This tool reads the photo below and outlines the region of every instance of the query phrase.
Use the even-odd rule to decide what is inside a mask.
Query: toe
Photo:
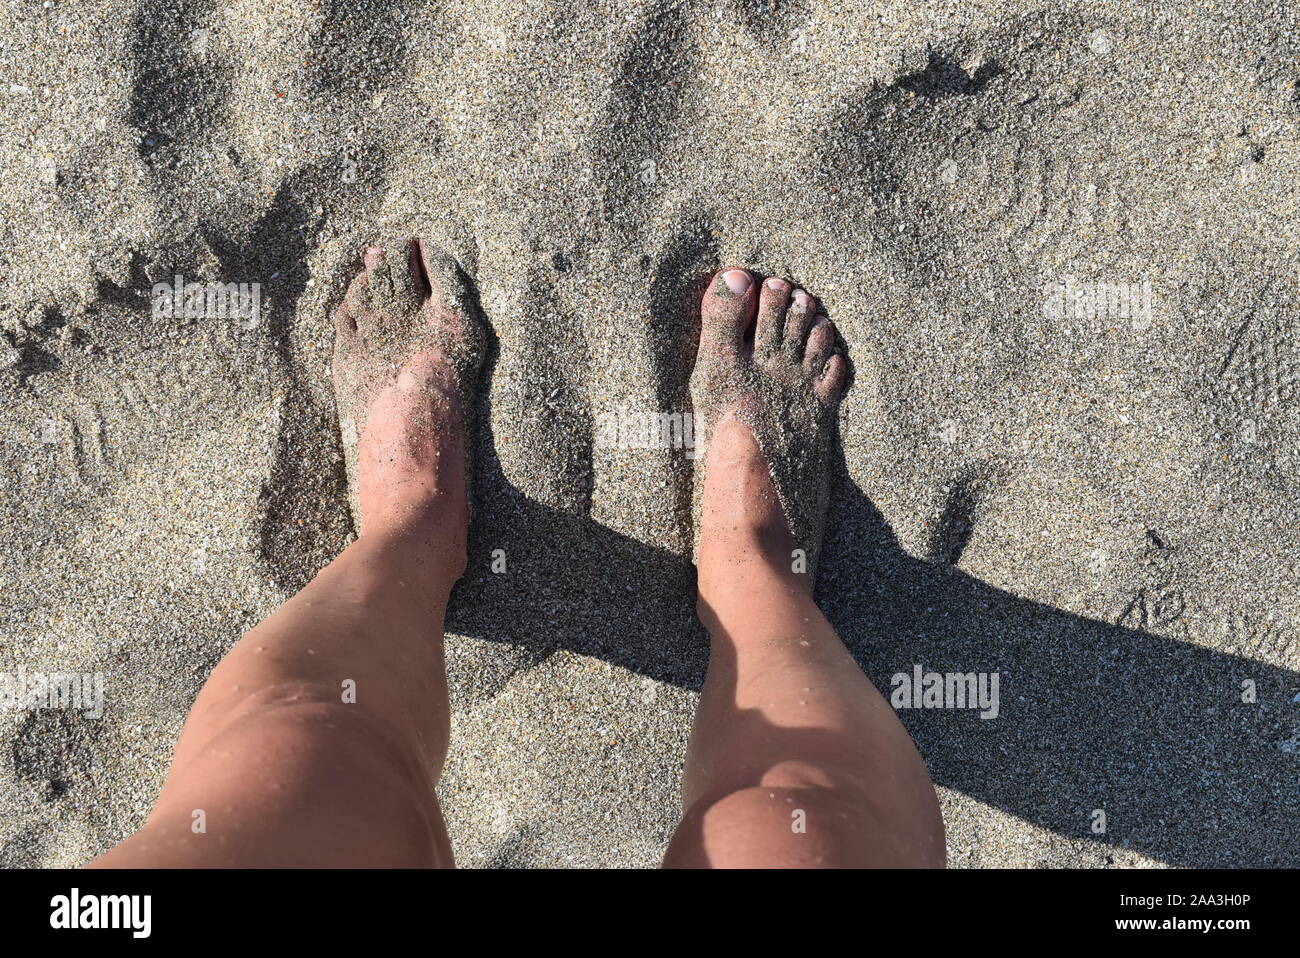
[[[332,317],[339,342],[352,339],[357,330],[357,323],[353,314],[345,303],[334,310]]]
[[[335,331],[331,369],[336,391],[349,385],[356,363],[360,354],[358,325],[353,314],[346,305],[341,305],[333,311],[332,317]]]
[[[764,281],[760,290],[755,337],[755,354],[761,356],[771,354],[780,350],[783,338],[786,312],[790,301],[791,284],[784,279],[772,277]]]
[[[741,352],[748,329],[754,318],[756,299],[752,276],[744,269],[730,269],[718,273],[711,282],[701,307],[702,325],[702,349],[713,350],[732,357]]]
[[[829,358],[833,355],[836,343],[835,327],[825,315],[817,315],[805,345],[803,362],[805,370],[815,376],[820,376]]]
[[[821,400],[827,403],[835,403],[843,393],[848,380],[848,364],[844,355],[836,353],[832,355],[827,362],[821,376],[814,381],[814,391]]]
[[[796,289],[793,293],[790,307],[787,311],[785,319],[784,343],[786,354],[796,360],[804,356],[806,339],[814,322],[816,313],[816,300],[803,289]]]
[[[408,267],[412,283],[421,299],[431,294],[430,275],[428,260],[430,253],[422,239],[416,238],[409,243],[407,248],[408,258]]]
[[[394,294],[393,278],[388,265],[387,251],[383,247],[371,246],[365,252],[363,257],[364,273],[370,301],[368,306],[381,312],[390,305]]]
[[[370,306],[370,300],[368,270],[364,270],[351,281],[345,295],[343,307],[354,320],[361,316]]]
[[[364,256],[365,273],[370,296],[370,306],[381,313],[397,309],[409,309],[417,307],[423,299],[425,290],[423,273],[416,244],[412,242],[391,250],[380,246],[369,246]]]
[[[413,262],[430,300],[442,313],[459,314],[465,312],[467,307],[468,293],[466,277],[458,261],[451,255],[422,240],[417,240],[413,247]]]

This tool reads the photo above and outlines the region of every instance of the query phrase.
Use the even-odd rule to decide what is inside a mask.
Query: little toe
[[[836,342],[836,334],[834,326],[826,315],[817,315],[805,345],[803,362],[805,370],[815,376],[820,376],[828,360],[834,353]]]
[[[820,377],[814,380],[813,388],[816,395],[824,402],[830,404],[836,403],[843,393],[848,381],[848,364],[844,355],[836,353],[829,358]]]

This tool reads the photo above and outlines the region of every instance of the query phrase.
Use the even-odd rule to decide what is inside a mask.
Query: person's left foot
[[[466,414],[482,361],[483,327],[465,299],[462,277],[454,261],[435,253],[416,240],[401,254],[373,246],[365,252],[363,273],[354,280],[334,316],[336,331],[333,378],[356,521],[365,533],[404,532],[432,518],[439,524],[439,534],[459,543],[462,564],[468,515],[465,446]]]

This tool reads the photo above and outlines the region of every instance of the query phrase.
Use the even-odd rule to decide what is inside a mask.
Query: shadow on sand
[[[984,721],[975,710],[936,709],[899,712],[936,782],[1062,835],[1126,847],[1175,866],[1294,865],[1295,824],[1300,818],[1295,759],[1278,747],[1291,733],[1286,710],[1241,702],[1241,680],[1255,680],[1260,703],[1287,703],[1300,687],[1300,677],[1286,670],[1147,632],[1068,613],[994,588],[954,567],[916,558],[901,549],[883,516],[850,479],[839,462],[817,592],[819,604],[866,672],[888,698],[891,674],[913,670],[1000,672],[1000,715]],[[707,659],[707,639],[694,614],[694,568],[685,558],[626,537],[589,519],[533,502],[508,483],[484,427],[477,438],[476,494],[492,511],[481,509],[471,533],[471,568],[453,595],[448,630],[511,645],[535,661],[561,646],[688,689],[700,688]],[[498,544],[509,544],[509,575],[492,575],[487,558]],[[1098,836],[1089,829],[1096,809],[1105,810],[1107,832]],[[510,614],[523,601],[540,613],[523,622]],[[545,635],[529,626],[545,620]]]

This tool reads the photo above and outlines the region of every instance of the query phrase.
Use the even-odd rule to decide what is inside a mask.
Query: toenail
[[[797,306],[804,310],[811,308],[812,304],[812,297],[803,290],[799,290],[794,295],[794,301]]]
[[[384,248],[379,246],[371,246],[367,248],[367,253],[373,255],[383,255],[385,252]]]
[[[768,288],[779,291],[786,289],[789,285],[785,280],[775,277],[766,279],[765,284]]]
[[[723,275],[723,279],[730,290],[733,294],[739,296],[748,290],[752,284],[752,279],[748,272],[744,270],[735,269],[727,271]]]

